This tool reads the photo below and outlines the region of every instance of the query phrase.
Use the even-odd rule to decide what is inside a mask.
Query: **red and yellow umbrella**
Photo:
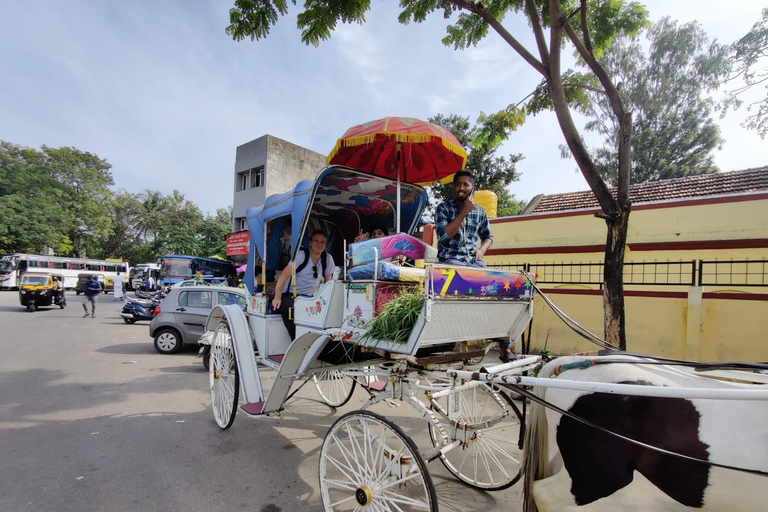
[[[466,152],[453,134],[445,128],[419,119],[404,117],[388,117],[351,127],[337,142],[334,148],[326,160],[328,165],[343,165],[361,171],[409,183],[426,184],[449,180],[456,172],[464,168],[467,157]]]

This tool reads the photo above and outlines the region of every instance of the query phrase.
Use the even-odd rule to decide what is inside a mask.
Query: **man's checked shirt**
[[[455,259],[471,265],[475,260],[473,251],[479,247],[481,240],[493,238],[490,229],[488,217],[484,208],[476,204],[473,209],[463,220],[456,235],[450,239],[446,234],[446,226],[459,214],[460,208],[455,199],[439,204],[436,211],[436,231],[438,238],[438,260],[443,261],[450,259]]]

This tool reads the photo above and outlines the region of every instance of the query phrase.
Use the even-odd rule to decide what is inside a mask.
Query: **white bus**
[[[77,282],[78,274],[86,272],[103,275],[106,282],[111,283],[117,273],[122,273],[127,279],[128,273],[128,262],[116,260],[101,260],[24,254],[16,253],[0,257],[0,290],[17,289],[22,274],[27,271],[54,271],[65,276],[64,286],[68,289],[74,289]]]

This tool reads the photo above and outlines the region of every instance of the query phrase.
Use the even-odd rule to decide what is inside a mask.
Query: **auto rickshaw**
[[[57,305],[63,310],[66,306],[66,299],[64,293],[64,275],[46,272],[27,272],[22,275],[21,281],[19,287],[19,298],[21,306],[26,307],[29,312],[35,311],[41,306],[46,306]]]

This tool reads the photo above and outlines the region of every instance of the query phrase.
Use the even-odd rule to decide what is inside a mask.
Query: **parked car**
[[[246,291],[239,288],[223,287],[207,285],[199,286],[183,286],[173,287],[162,302],[155,310],[155,315],[149,326],[149,334],[154,340],[154,345],[157,351],[164,354],[170,354],[178,352],[182,347],[184,343],[196,344],[205,331],[205,325],[209,314],[215,305],[225,305],[236,304],[245,309],[247,301]]]
[[[214,277],[212,278],[204,278],[201,282],[197,282],[193,279],[183,280],[171,286],[176,287],[203,286],[220,286],[224,287],[228,286],[227,278],[221,277]]]

